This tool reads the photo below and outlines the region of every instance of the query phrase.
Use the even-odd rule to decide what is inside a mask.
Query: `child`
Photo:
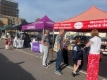
[[[74,77],[77,75],[77,71],[80,65],[81,65],[82,57],[82,51],[80,46],[81,42],[81,40],[77,38],[75,41],[75,45],[73,47],[72,52],[73,58],[74,68],[74,72],[73,70],[72,74]]]
[[[5,42],[5,49],[8,49],[8,41],[6,37]]]
[[[8,41],[8,48],[9,50],[13,49],[13,40],[11,36],[9,36]]]

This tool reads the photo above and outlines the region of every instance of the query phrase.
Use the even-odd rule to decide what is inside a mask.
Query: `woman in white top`
[[[87,79],[85,80],[98,80],[99,64],[100,58],[100,51],[101,43],[101,39],[97,36],[99,36],[99,34],[98,30],[94,29],[91,31],[91,36],[92,36],[94,37],[90,39],[90,40],[86,45],[86,47],[89,47],[90,45],[90,49],[88,58],[88,62],[87,75]]]

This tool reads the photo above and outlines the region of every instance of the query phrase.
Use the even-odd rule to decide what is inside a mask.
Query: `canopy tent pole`
[[[43,36],[44,34],[44,28],[43,30]]]
[[[106,36],[107,38],[107,34],[106,32]]]
[[[79,36],[79,32],[77,32],[77,36]]]
[[[77,30],[76,36],[79,36],[79,30]]]
[[[54,46],[54,28],[53,31],[53,35],[52,46],[52,50]],[[53,49],[52,51],[52,61],[53,59]]]
[[[54,50],[53,52],[54,43],[54,28],[53,30],[53,35],[52,46],[52,60],[50,60],[50,64],[51,63],[56,61],[54,60],[53,59]]]
[[[5,36],[6,34],[6,29],[5,31]]]
[[[18,38],[18,30],[16,30],[16,35]]]

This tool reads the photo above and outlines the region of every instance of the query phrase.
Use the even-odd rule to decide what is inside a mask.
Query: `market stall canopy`
[[[83,21],[94,20],[107,18],[107,12],[99,9],[94,6],[91,7],[91,8],[84,12],[74,17],[67,20],[61,21],[61,23],[68,22],[72,22]]]
[[[22,22],[17,25],[11,26],[13,27],[9,27],[5,30],[21,30],[22,26],[27,24],[29,23],[25,20],[22,21]]]
[[[46,16],[45,16],[38,21],[31,24],[26,25],[22,26],[22,30],[27,30],[38,31],[42,31],[44,29],[53,30],[54,22],[51,20]]]
[[[107,31],[107,30],[104,29],[107,29],[107,12],[101,10],[93,6],[94,7],[92,7],[86,11],[81,14],[74,17],[70,19],[55,23],[54,28],[55,30],[63,28],[61,29],[64,29],[73,31],[84,32],[91,31],[93,29],[97,29],[102,32],[105,31]]]
[[[0,27],[0,30],[7,30],[5,29],[9,28],[13,26],[13,24],[10,24],[10,25],[2,27],[1,29]]]

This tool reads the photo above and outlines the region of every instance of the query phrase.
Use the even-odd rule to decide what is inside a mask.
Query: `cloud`
[[[88,9],[92,6],[94,5],[95,6],[106,11],[107,11],[106,6],[107,8],[107,1],[105,0],[14,0],[17,1],[19,4],[19,11],[20,17],[25,18],[27,21],[32,22],[37,18],[39,18],[37,17],[41,18],[45,15],[46,15],[51,19],[56,22],[57,21],[59,21],[67,19],[77,15],[83,12]]]

